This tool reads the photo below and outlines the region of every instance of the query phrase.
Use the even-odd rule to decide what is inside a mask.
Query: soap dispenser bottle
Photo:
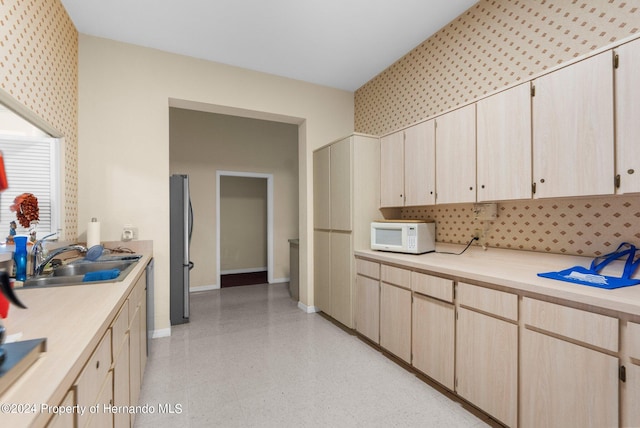
[[[26,281],[27,255],[27,250],[26,246],[27,240],[27,236],[14,236],[15,249],[14,258],[16,269],[16,274],[15,276],[17,281]]]

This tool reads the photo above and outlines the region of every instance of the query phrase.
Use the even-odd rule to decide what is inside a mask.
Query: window
[[[58,200],[58,172],[59,144],[57,139],[42,137],[9,137],[0,135],[0,149],[3,155],[9,188],[0,195],[0,241],[9,234],[9,222],[16,220],[16,213],[9,210],[15,198],[22,193],[31,193],[38,199],[39,217],[39,223],[36,230],[38,239],[59,230],[59,219],[57,214]],[[26,234],[27,230],[17,222],[17,234]]]

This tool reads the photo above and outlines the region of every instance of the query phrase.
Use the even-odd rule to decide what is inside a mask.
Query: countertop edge
[[[562,300],[640,317],[640,286],[633,286],[613,290],[609,290],[538,277],[537,273],[561,270],[578,265],[588,267],[593,259],[587,257],[542,253],[529,251],[489,248],[485,251],[480,247],[471,247],[463,255],[443,254],[443,251],[456,253],[465,248],[461,245],[447,244],[437,244],[435,253],[415,255],[385,252],[366,249],[354,251],[355,256],[379,262],[401,266],[451,278],[462,282],[466,280],[503,288],[523,295],[543,297]]]

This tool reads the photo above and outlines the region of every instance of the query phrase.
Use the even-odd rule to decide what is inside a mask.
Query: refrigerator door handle
[[[183,302],[184,318],[189,318],[190,314],[190,306],[189,297],[190,299],[189,291],[190,293],[189,286],[189,270],[186,266],[183,273],[184,277],[184,289],[183,287],[184,295]]]

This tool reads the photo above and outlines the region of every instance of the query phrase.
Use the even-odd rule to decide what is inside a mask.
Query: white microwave
[[[385,221],[371,222],[371,249],[376,250],[395,252],[413,254],[421,254],[435,251],[435,222],[403,220],[389,220]]]

